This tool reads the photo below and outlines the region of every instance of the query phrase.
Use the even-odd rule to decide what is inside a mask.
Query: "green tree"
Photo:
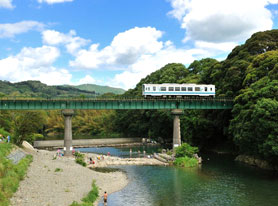
[[[277,96],[278,92],[278,80],[271,81],[268,76],[263,78],[252,84],[250,88],[244,89],[240,95],[236,99],[233,111],[234,116],[230,126],[230,132],[232,133],[235,142],[239,148],[241,153],[258,156],[274,161],[278,160],[277,150],[278,142],[278,133],[277,126],[278,114],[277,110],[278,102]]]
[[[13,123],[13,130],[14,136],[13,140],[16,144],[20,144],[25,140],[31,143],[36,139],[33,138],[37,136],[33,134],[42,133],[44,124],[45,124],[46,120],[45,114],[43,112],[37,111],[36,112],[32,111],[24,111],[22,112],[17,112],[14,118]]]

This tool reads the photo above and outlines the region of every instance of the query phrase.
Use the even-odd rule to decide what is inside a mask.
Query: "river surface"
[[[119,148],[111,147],[103,147],[85,148],[79,148],[75,150],[77,150],[84,153],[92,153],[108,155],[108,151],[112,156],[118,156],[123,158],[138,157],[143,157],[144,155],[144,150],[146,153],[146,155],[150,155],[156,152],[157,152],[160,147],[161,146],[134,146],[130,147],[123,147]],[[130,151],[131,148],[131,153]]]
[[[108,206],[175,206],[278,206],[278,176],[276,174],[251,167],[232,161],[234,157],[227,155],[223,155],[208,154],[202,156],[204,160],[201,168],[188,169],[172,167],[154,166],[123,166],[117,167],[126,171],[129,179],[129,184],[123,190],[109,195],[108,200]],[[113,148],[114,154],[121,156],[121,152],[126,152],[121,149]],[[100,202],[99,206],[104,205]]]

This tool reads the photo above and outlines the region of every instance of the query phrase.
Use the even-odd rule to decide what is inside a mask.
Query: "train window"
[[[205,87],[205,91],[207,91],[207,87]]]
[[[195,87],[195,91],[200,91],[200,87]]]
[[[212,88],[210,88],[210,91],[212,91]]]
[[[156,87],[154,85],[153,90],[154,91],[156,91]]]
[[[174,91],[174,87],[169,87],[169,91]]]
[[[150,87],[148,87],[148,91],[150,91]]]
[[[175,87],[175,91],[180,91],[180,87]]]
[[[181,87],[181,91],[186,91],[186,87]]]
[[[166,87],[161,87],[160,90],[162,91],[166,91]]]
[[[193,91],[193,88],[192,87],[188,87],[188,91]]]

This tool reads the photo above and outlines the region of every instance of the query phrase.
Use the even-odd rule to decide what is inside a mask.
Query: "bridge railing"
[[[8,96],[10,97],[2,97],[1,96],[0,101],[8,101],[6,100],[13,101],[40,101],[118,101],[116,100],[123,101],[173,101],[213,101],[222,102],[220,101],[227,102],[233,102],[233,98],[225,97],[213,97],[215,98],[209,97],[193,97],[173,98],[154,98],[132,97],[107,97],[103,98],[99,97],[93,98],[80,98],[76,97],[72,98],[53,98],[33,97],[22,97],[18,96],[12,97]]]

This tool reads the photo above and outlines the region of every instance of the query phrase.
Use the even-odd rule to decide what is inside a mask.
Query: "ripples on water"
[[[232,157],[223,155],[210,155],[208,156],[202,156],[205,160],[201,168],[187,169],[171,167],[151,166],[125,166],[117,167],[126,171],[129,179],[129,183],[123,190],[109,195],[108,200],[108,206],[174,206],[274,206],[278,205],[278,176],[271,173],[250,167],[234,162]],[[99,206],[104,205],[100,202]]]

